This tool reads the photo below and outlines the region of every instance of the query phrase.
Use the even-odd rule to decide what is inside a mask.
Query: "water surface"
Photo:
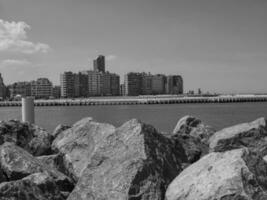
[[[72,124],[84,117],[91,116],[97,121],[110,123],[116,126],[119,126],[126,121],[133,118],[137,118],[145,122],[153,125],[160,130],[167,132],[172,131],[178,119],[186,115],[192,115],[197,117],[207,124],[211,125],[218,130],[225,127],[243,122],[251,121],[260,117],[267,117],[267,102],[248,102],[248,103],[200,104],[178,104],[132,105],[97,106],[76,106],[44,107],[35,107],[36,123],[37,124],[49,130],[53,130],[58,124]],[[0,120],[15,119],[21,119],[20,107],[0,107]]]

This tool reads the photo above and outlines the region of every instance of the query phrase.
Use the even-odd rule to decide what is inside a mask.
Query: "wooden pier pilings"
[[[66,99],[44,100],[35,100],[34,102],[35,106],[87,106],[110,105],[127,105],[150,104],[178,104],[201,103],[218,103],[253,102],[267,102],[267,95],[257,95],[253,96],[227,96],[205,97],[149,97],[117,98],[102,98],[72,99]],[[20,101],[0,101],[0,107],[16,106],[15,107],[22,106]]]

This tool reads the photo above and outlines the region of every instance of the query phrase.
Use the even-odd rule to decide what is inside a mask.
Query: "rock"
[[[178,121],[176,126],[173,131],[172,138],[179,142],[182,146],[184,149],[188,159],[187,163],[191,163],[195,162],[203,156],[207,154],[209,149],[208,144],[208,139],[215,131],[209,126],[205,125],[198,119],[194,117],[190,116],[185,116]]]
[[[60,192],[58,187],[54,181],[48,174],[44,173],[36,173],[31,175],[30,175],[20,180],[8,182],[1,183],[0,186],[0,199],[3,200],[64,200],[65,198]]]
[[[192,137],[199,138],[203,143],[207,143],[209,138],[215,133],[215,130],[209,126],[202,123],[201,120],[196,118],[192,116],[185,116],[178,121],[176,126],[173,131],[173,135],[185,135],[183,134],[194,136]]]
[[[73,188],[73,184],[70,178],[69,178],[60,172],[53,168],[52,168],[45,164],[41,162],[36,158],[26,151],[12,143],[4,143],[4,144],[0,146],[0,167],[3,171],[8,181],[12,181],[21,179],[29,175],[36,173],[42,172],[46,172],[51,176],[62,191],[71,191]]]
[[[29,143],[30,153],[35,156],[48,155],[53,153],[51,149],[51,145],[53,138],[51,134],[45,130],[35,125],[31,125],[31,127],[33,134],[33,138]]]
[[[52,133],[53,138],[55,138],[62,132],[72,127],[69,127],[71,126],[59,124],[54,130]]]
[[[262,148],[267,145],[267,130],[266,121],[264,118],[260,118],[250,123],[244,123],[223,129],[222,130],[217,132],[209,139],[209,143],[210,151],[218,151],[220,152],[244,147],[257,148],[257,149]]]
[[[12,142],[22,147],[23,148],[27,147],[28,149],[28,144],[31,139],[33,138],[33,134],[31,133],[29,129],[28,124],[19,122],[18,120],[11,120],[7,121],[1,121],[0,124],[0,134],[2,139],[1,140],[1,144],[2,144],[6,141],[8,142]]]
[[[93,118],[85,118],[74,124],[71,128],[61,132],[53,142],[52,147],[57,151],[64,155],[64,161],[66,169],[68,169],[69,173],[73,179],[77,180],[81,175],[81,173],[90,161],[91,157],[95,151],[101,144],[105,143],[106,139],[109,135],[115,131],[115,127],[109,124],[101,123],[96,122],[91,119]]]
[[[194,137],[190,135],[182,134],[184,135],[176,135],[171,138],[174,140],[177,144],[178,142],[178,146],[182,146],[186,155],[187,159],[186,163],[194,163],[209,152],[209,148],[208,145],[204,144],[199,138]]]
[[[40,162],[44,163],[48,166],[49,166],[54,169],[55,169],[64,174],[68,176],[70,176],[68,169],[65,168],[66,164],[64,160],[64,155],[63,155],[59,153],[60,154],[48,155],[37,157],[36,157]],[[74,182],[75,182],[75,180],[71,180]]]
[[[214,152],[207,155],[187,168],[176,177],[169,186],[166,193],[166,200],[241,200],[262,200],[267,199],[267,165],[259,154],[246,149],[237,149],[221,153],[222,152]]]
[[[12,142],[17,145],[23,148],[35,156],[45,155],[47,154],[51,154],[51,147],[52,137],[48,132],[41,128],[35,125],[27,123],[24,123],[17,120],[10,120],[8,121],[1,121],[0,124],[0,135],[2,139],[0,139],[1,143],[0,144],[2,144],[5,142]]]
[[[128,199],[149,200],[164,200],[165,191],[169,183],[179,174],[182,169],[181,164],[186,158],[182,147],[177,145],[173,140],[158,133],[156,129],[149,125],[144,124],[135,119],[127,122],[120,127],[113,133],[108,136],[103,146],[99,147],[91,159],[91,161],[84,171],[75,188],[68,198],[68,200],[85,200],[89,199],[94,200],[124,200]]]

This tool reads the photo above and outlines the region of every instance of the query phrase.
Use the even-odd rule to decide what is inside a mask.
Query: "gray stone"
[[[239,149],[223,152],[214,152],[207,155],[195,163],[188,167],[175,178],[169,186],[166,193],[166,200],[262,200],[267,199],[267,165],[259,154],[244,148],[245,149]]]
[[[197,117],[189,116],[185,116],[178,121],[176,126],[173,131],[173,135],[182,135],[187,134],[185,135],[190,135],[201,140],[202,141],[200,142],[207,143],[209,138],[215,133],[215,130],[211,127],[201,122],[201,120],[196,118]]]
[[[93,118],[85,118],[76,123],[70,128],[60,133],[54,141],[52,145],[54,150],[59,152],[64,155],[64,161],[66,169],[68,169],[69,173],[73,179],[78,180],[83,170],[88,164],[90,161],[91,157],[97,148],[103,143],[105,143],[106,139],[109,135],[115,131],[115,127],[109,124],[101,123],[96,122],[91,119]]]
[[[13,181],[1,183],[0,186],[0,199],[3,200],[63,200],[65,199],[63,195],[61,193],[58,187],[54,181],[52,177],[51,177],[46,173],[36,173],[31,175],[30,175],[20,180]]]
[[[3,144],[5,142],[11,142],[23,148],[35,156],[45,155],[47,154],[51,154],[51,147],[52,137],[48,132],[41,128],[33,124],[25,123],[21,122],[17,120],[11,120],[7,121],[1,121],[0,124],[0,144]]]
[[[53,138],[55,138],[62,132],[70,128],[71,128],[71,126],[59,124],[54,130],[52,133]]]
[[[39,161],[39,160],[23,149],[17,146],[12,143],[5,143],[2,145],[0,145],[0,167],[4,173],[8,181],[12,181],[21,179],[29,175],[36,173],[43,172],[47,172],[50,176],[54,178],[55,181],[62,191],[71,191],[73,188],[73,183],[70,178],[69,178],[60,172],[55,169],[50,167],[44,163]]]
[[[70,175],[68,169],[66,169],[66,164],[64,160],[64,155],[63,155],[59,153],[57,154],[52,155],[48,155],[37,157],[36,157],[38,160],[51,168],[55,169],[71,178],[71,173]],[[74,182],[75,182],[75,180],[71,180]]]
[[[244,147],[257,148],[257,149],[262,148],[267,145],[267,134],[266,121],[264,118],[260,118],[250,123],[244,123],[229,127],[221,130],[217,132],[209,139],[209,143],[210,151],[223,151],[240,148]]]
[[[169,183],[179,174],[182,169],[181,163],[186,160],[186,156],[181,146],[180,146],[171,139],[164,136],[157,131],[154,127],[142,123],[137,120],[130,120],[117,129],[114,133],[110,134],[103,145],[97,149],[92,158],[90,163],[84,170],[74,190],[67,199],[70,200],[124,200],[128,199],[149,200],[164,200],[165,191]]]

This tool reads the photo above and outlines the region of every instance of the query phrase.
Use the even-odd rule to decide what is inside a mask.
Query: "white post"
[[[35,119],[34,112],[34,99],[31,97],[26,97],[22,98],[22,120],[23,122],[27,122],[33,124],[35,122],[34,117]]]

